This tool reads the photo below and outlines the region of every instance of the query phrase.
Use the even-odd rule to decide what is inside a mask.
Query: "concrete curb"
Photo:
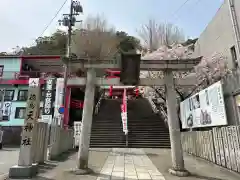
[[[1,175],[0,176],[0,180],[6,180],[8,178],[9,174],[10,173],[6,173]]]

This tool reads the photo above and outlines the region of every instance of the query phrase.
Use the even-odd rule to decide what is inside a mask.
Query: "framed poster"
[[[180,111],[181,115],[182,127],[183,129],[192,128],[205,127],[216,126],[227,125],[227,120],[226,116],[224,100],[221,81],[220,83],[220,81],[216,83],[203,90],[180,103]]]

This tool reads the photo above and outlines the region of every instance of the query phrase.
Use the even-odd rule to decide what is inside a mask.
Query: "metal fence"
[[[183,150],[191,155],[196,156],[202,158],[229,169],[240,173],[240,126],[229,126],[227,127],[213,128],[212,130],[206,131],[198,131],[186,132],[182,133],[182,140]]]

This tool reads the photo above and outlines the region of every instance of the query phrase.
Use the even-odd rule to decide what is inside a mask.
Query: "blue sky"
[[[110,24],[115,26],[117,30],[122,30],[127,32],[132,35],[138,36],[137,29],[140,29],[142,25],[147,23],[149,18],[153,18],[158,22],[165,22],[165,21],[173,23],[183,29],[187,37],[196,37],[200,35],[221,5],[224,0],[191,0],[181,9],[175,13],[174,12],[187,0],[105,0],[81,0],[84,10],[84,14],[79,16],[78,19],[83,19],[88,15],[103,14]],[[12,48],[18,45],[23,46],[31,45],[34,41],[34,39],[38,37],[49,22],[54,16],[65,0],[5,0],[1,0],[0,5],[0,21],[1,25],[0,30],[0,51],[8,51]],[[68,13],[69,9],[70,0],[69,0],[57,17],[44,34],[48,35],[55,31],[59,26],[57,20],[62,18],[62,13]]]

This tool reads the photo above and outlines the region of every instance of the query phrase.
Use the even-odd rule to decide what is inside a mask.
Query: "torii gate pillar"
[[[166,70],[164,73],[165,82],[166,90],[166,100],[168,115],[168,122],[170,138],[171,146],[172,167],[173,168],[169,169],[169,173],[178,176],[188,176],[189,172],[185,169],[184,164],[183,153],[181,141],[181,137],[180,126],[177,111],[177,106],[176,108],[177,103],[175,87],[174,82],[173,74],[171,70]]]
[[[89,170],[88,165],[89,149],[90,143],[90,138],[92,125],[93,113],[94,102],[95,92],[95,87],[96,73],[95,69],[92,68],[87,70],[87,79],[85,92],[84,103],[83,113],[82,120],[81,131],[79,148],[78,155],[77,168],[76,173],[79,174],[83,174],[88,173]]]

